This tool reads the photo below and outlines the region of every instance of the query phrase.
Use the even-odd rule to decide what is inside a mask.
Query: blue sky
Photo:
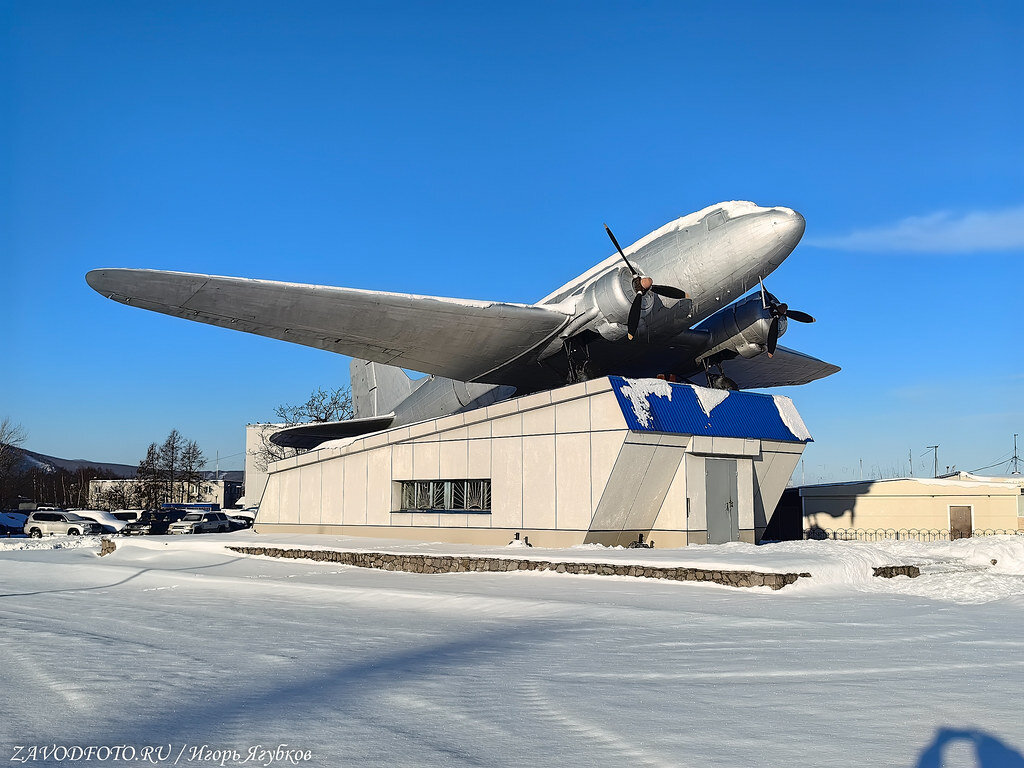
[[[773,293],[820,318],[814,326],[793,324],[783,343],[837,363],[842,374],[790,391],[817,441],[804,455],[806,480],[850,478],[898,468],[912,450],[919,473],[932,464],[923,447],[939,443],[939,462],[973,470],[1011,452],[1013,431],[1024,433],[1021,255],[1024,249],[1024,112],[1021,84],[1024,8],[1018,3],[516,3],[85,3],[0,1],[0,256],[4,280],[0,412],[27,428],[27,448],[59,456],[134,463],[173,427],[240,468],[246,422],[269,420],[276,404],[301,402],[314,387],[348,383],[348,358],[144,312],[107,301],[86,287],[84,272],[103,266],[145,267],[530,303],[611,253],[602,221],[626,244],[683,213],[731,198],[794,207],[808,219],[805,240],[768,282]]]

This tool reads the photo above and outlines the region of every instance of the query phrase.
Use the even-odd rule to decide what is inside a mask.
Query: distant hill
[[[81,459],[65,459],[46,455],[23,449],[18,449],[22,456],[20,462],[16,465],[15,472],[24,472],[36,469],[46,472],[54,472],[58,469],[64,469],[72,472],[84,467],[92,467],[103,471],[121,479],[135,478],[138,465],[130,465]],[[222,470],[219,474],[220,479],[229,481],[242,482],[244,474],[241,470]],[[204,474],[207,480],[215,479],[216,472],[207,470]]]
[[[64,459],[46,455],[24,449],[18,449],[22,456],[21,460],[16,466],[15,472],[24,472],[37,469],[47,472],[53,472],[60,468],[73,472],[84,467],[93,467],[113,475],[118,478],[134,478],[138,466],[81,459]]]

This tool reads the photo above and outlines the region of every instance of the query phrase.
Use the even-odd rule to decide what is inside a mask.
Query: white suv
[[[194,511],[187,514],[180,520],[171,524],[168,528],[168,534],[193,534],[213,532],[228,532],[231,528],[231,524],[224,512],[208,512]]]
[[[40,538],[44,535],[97,535],[102,533],[102,527],[97,523],[70,512],[47,510],[49,511],[35,511],[30,514],[24,525],[24,532],[33,538]]]

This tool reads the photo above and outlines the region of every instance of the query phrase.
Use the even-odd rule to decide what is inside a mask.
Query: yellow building
[[[962,538],[977,533],[1024,531],[1024,481],[1021,477],[999,478],[959,473],[953,476],[940,478],[903,478],[805,486],[800,489],[804,529],[812,536],[830,535],[835,531],[889,532],[912,531],[931,532],[932,537]],[[849,533],[854,539],[861,536]]]

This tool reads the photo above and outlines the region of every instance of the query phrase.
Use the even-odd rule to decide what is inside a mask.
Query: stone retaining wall
[[[307,559],[359,567],[433,574],[463,572],[551,571],[559,573],[591,575],[612,575],[671,580],[711,582],[736,587],[766,586],[778,590],[802,577],[810,577],[810,573],[768,573],[749,571],[711,570],[694,568],[584,562],[555,562],[540,560],[497,557],[455,556],[338,551],[334,550],[286,549],[269,547],[227,546],[229,550],[244,554],[293,559]]]

